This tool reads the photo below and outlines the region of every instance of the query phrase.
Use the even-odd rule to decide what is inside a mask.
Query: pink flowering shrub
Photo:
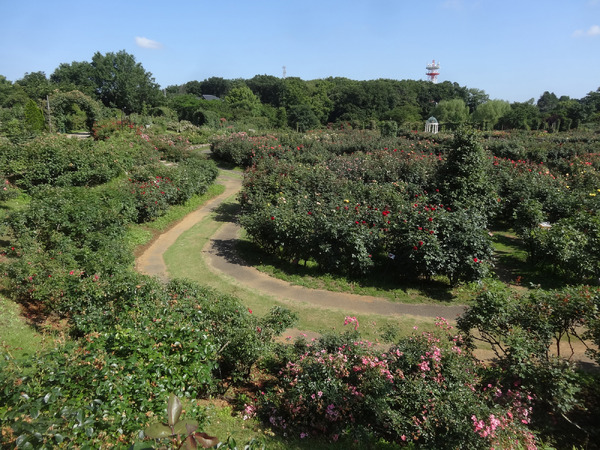
[[[355,329],[340,335],[324,336],[315,342],[297,341],[292,352],[282,355],[272,374],[275,378],[271,386],[257,397],[257,413],[265,422],[286,435],[303,438],[324,437],[334,441],[345,435],[358,439],[362,433],[400,444],[421,446],[425,448],[465,448],[516,447],[535,448],[535,437],[527,430],[528,418],[531,411],[527,394],[517,390],[505,391],[490,383],[484,383],[480,373],[482,369],[468,352],[463,349],[461,339],[444,320],[440,319],[438,332],[417,334],[401,340],[390,348],[385,350],[361,339]],[[354,318],[346,318],[347,325],[355,324]]]

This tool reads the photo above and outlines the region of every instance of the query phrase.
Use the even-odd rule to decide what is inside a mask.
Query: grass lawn
[[[498,274],[501,280],[514,286],[519,286],[523,288],[528,288],[539,286],[545,289],[554,289],[564,287],[569,281],[551,272],[548,268],[541,265],[536,265],[529,261],[526,247],[522,240],[511,230],[501,230],[493,232],[492,240],[497,261]]]
[[[170,276],[174,278],[186,278],[214,288],[222,293],[238,297],[241,301],[259,315],[266,314],[273,306],[282,305],[288,307],[299,315],[298,329],[318,333],[343,329],[344,318],[348,315],[356,315],[349,311],[333,310],[327,310],[305,303],[294,303],[272,296],[260,294],[240,284],[235,280],[222,274],[213,272],[206,264],[202,255],[202,250],[210,237],[216,232],[223,222],[215,219],[221,217],[222,211],[230,210],[231,206],[235,206],[235,198],[229,198],[222,207],[186,232],[170,247],[164,255],[164,259],[169,271]],[[414,326],[418,326],[420,330],[434,327],[433,320],[429,318],[422,318],[405,316],[401,319],[375,315],[359,315],[361,333],[365,339],[374,341],[382,340],[383,329],[395,329],[401,334],[411,334]]]
[[[16,359],[20,359],[34,353],[38,350],[42,349],[51,339],[32,328],[21,314],[20,307],[12,301],[0,296],[0,346]]]

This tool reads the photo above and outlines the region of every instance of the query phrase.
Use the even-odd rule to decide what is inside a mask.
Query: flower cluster
[[[444,318],[438,318],[439,331],[414,334],[383,352],[371,343],[360,339],[355,331],[343,336],[323,337],[311,343],[301,340],[296,343],[297,354],[273,374],[275,381],[270,389],[260,395],[257,402],[258,415],[284,434],[305,438],[323,436],[333,441],[350,432],[346,424],[364,427],[376,435],[397,443],[411,441],[429,448],[444,448],[443,441],[452,436],[454,446],[480,448],[498,443],[535,442],[526,428],[526,420],[531,410],[523,401],[527,394],[514,390],[503,394],[497,389],[489,389],[478,376],[477,363],[467,352],[456,351],[461,339],[452,333],[453,329]],[[344,324],[357,324],[356,317],[346,317]]]

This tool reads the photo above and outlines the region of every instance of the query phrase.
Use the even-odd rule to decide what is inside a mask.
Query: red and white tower
[[[432,62],[426,65],[427,72],[426,74],[429,80],[433,83],[437,83],[439,74],[440,64],[434,60],[432,60]]]

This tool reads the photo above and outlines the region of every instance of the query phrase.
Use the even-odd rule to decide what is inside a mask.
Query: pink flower
[[[359,326],[359,323],[357,318],[355,317],[346,316],[344,323],[344,325],[349,325],[347,324],[354,323],[355,325],[355,330],[357,330]]]

